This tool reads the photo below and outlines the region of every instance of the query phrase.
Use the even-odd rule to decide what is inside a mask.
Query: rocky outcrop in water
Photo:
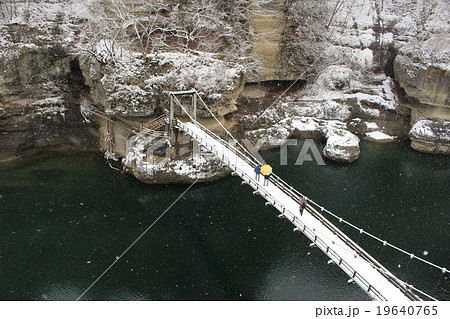
[[[209,154],[200,151],[181,156],[174,160],[169,160],[167,154],[163,154],[169,151],[164,143],[160,143],[160,149],[154,149],[155,142],[149,137],[138,134],[130,139],[127,155],[123,158],[122,162],[126,170],[130,172],[143,183],[154,184],[191,183],[198,180],[203,182],[214,181],[226,176],[231,172],[220,160]],[[154,155],[161,154],[161,157]]]
[[[420,118],[415,123],[410,131],[411,143],[412,148],[421,152],[448,155],[450,154],[450,138],[449,134],[450,130],[450,121],[440,120],[433,120],[425,118]]]

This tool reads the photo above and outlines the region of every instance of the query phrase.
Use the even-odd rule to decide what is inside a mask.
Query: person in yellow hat
[[[261,168],[261,172],[264,176],[264,179],[263,186],[268,186],[269,182],[270,175],[272,174],[272,168],[271,166],[266,164],[267,165],[262,166]]]

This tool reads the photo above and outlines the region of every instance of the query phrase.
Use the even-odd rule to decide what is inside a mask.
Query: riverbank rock
[[[409,134],[412,148],[421,152],[437,154],[450,154],[449,136],[450,104],[450,45],[447,39],[449,35],[434,35],[424,42],[414,41],[403,47],[394,62],[394,69],[396,78],[408,96],[409,102],[408,107],[412,108],[411,130]]]
[[[85,125],[84,120],[80,113],[80,97],[87,92],[77,59],[72,54],[71,47],[77,39],[77,35],[84,26],[86,9],[73,0],[57,2],[16,1],[9,4],[10,10],[0,12],[0,161],[11,159],[40,151],[68,149],[72,150],[97,149],[98,143],[98,134],[94,124],[90,130]]]
[[[431,106],[436,109],[433,113],[446,112],[444,116],[450,119],[450,44],[448,40],[448,34],[434,35],[424,42],[414,41],[402,47],[399,55],[395,58],[394,65],[395,78],[406,93],[411,98],[417,103],[427,106]]]
[[[366,137],[367,136],[369,140],[377,142],[384,143],[394,141],[394,137],[391,136],[379,131],[372,131],[374,132],[370,132],[366,133]]]
[[[346,129],[346,123],[336,120],[323,120],[309,117],[293,116],[282,120],[270,127],[246,132],[246,136],[252,145],[258,146],[260,150],[278,147],[286,143],[289,138],[294,138],[307,139],[309,138],[326,140],[326,145],[323,151],[323,155],[332,160],[339,162],[352,162],[359,158],[360,153],[359,142],[359,138]]]
[[[352,162],[359,158],[360,153],[359,142],[359,138],[353,134],[347,131],[339,130],[327,134],[327,141],[323,153],[326,157],[337,162],[351,163]]]
[[[420,118],[413,126],[410,132],[411,142],[411,147],[416,150],[421,152],[428,153],[437,154],[450,155],[450,121],[440,120],[435,120],[427,118]]]

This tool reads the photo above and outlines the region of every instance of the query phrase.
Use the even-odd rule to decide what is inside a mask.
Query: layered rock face
[[[59,30],[35,27],[35,23],[46,24],[44,20],[36,21],[32,20],[24,22],[16,17],[9,17],[0,27],[0,131],[0,161],[14,158],[23,154],[39,150],[58,149],[97,149],[98,136],[95,129],[88,130],[80,113],[80,96],[85,93],[84,80],[77,60],[61,42]],[[47,22],[53,25],[54,14]],[[39,9],[30,4],[30,11]],[[17,16],[21,12],[18,7]]]
[[[440,120],[435,120],[420,118],[415,123],[410,131],[411,141],[411,146],[416,150],[427,153],[440,154],[446,155],[450,154],[450,138],[449,134],[450,130],[450,121]]]
[[[286,21],[286,16],[287,0],[262,1],[252,0],[250,7],[251,8],[249,16],[254,31],[253,48],[253,53],[259,58],[261,65],[260,75],[257,80],[263,81],[295,80],[297,74],[285,69],[285,66],[282,60],[282,54],[287,26]]]
[[[396,58],[394,62],[394,72],[396,79],[409,97],[416,101],[425,107],[429,105],[432,116],[450,119],[450,44],[446,35],[434,35],[422,43],[413,42],[401,48],[400,53]]]
[[[398,86],[383,70],[390,64],[387,60],[391,57],[394,37],[390,31],[381,28],[381,9],[377,2],[359,0],[354,2],[338,1],[291,1],[287,3],[286,20],[283,48],[279,56],[284,69],[288,71],[297,82],[308,82],[300,89],[280,92],[281,96],[258,116],[238,115],[239,120],[244,122],[250,129],[258,123],[264,127],[248,133],[254,139],[258,136],[266,141],[274,140],[278,143],[284,139],[270,139],[270,134],[279,129],[285,139],[296,136],[294,129],[288,124],[290,120],[310,124],[301,126],[301,136],[319,137],[326,140],[324,156],[336,161],[351,162],[359,157],[359,139],[356,135],[364,137],[368,134],[379,137],[381,133],[404,138],[408,131],[408,111],[400,106],[397,94]]]
[[[400,87],[404,90],[406,99],[403,104],[411,110],[411,129],[409,133],[412,148],[422,152],[448,155],[450,147],[449,140],[450,100],[449,96],[450,88],[450,45],[448,40],[450,32],[449,20],[450,14],[447,1],[435,0],[431,1],[415,1],[410,4],[401,2],[393,3],[392,15],[383,18],[391,24],[395,42],[394,43],[397,54],[393,63],[393,74]]]
[[[423,152],[450,155],[450,136],[449,126],[450,116],[450,45],[448,35],[434,35],[422,43],[412,42],[402,48],[394,63],[394,68],[396,80],[405,91],[409,99],[409,107],[412,111],[411,124],[412,128],[410,132],[411,144],[413,149]]]
[[[114,152],[125,159],[129,153],[127,143],[134,134],[104,118],[91,118],[91,124],[87,127],[80,111],[80,103],[89,104],[105,113],[110,120],[119,119],[137,127],[146,125],[168,106],[167,91],[197,90],[216,117],[225,122],[224,116],[239,110],[234,118],[238,134],[255,139],[266,138],[266,148],[278,145],[290,137],[312,137],[326,139],[325,156],[336,161],[352,162],[358,158],[360,138],[388,141],[409,136],[415,149],[427,152],[448,154],[449,82],[448,11],[444,0],[327,1],[323,0],[275,1],[191,1],[187,2],[159,1],[89,1],[81,5],[74,1],[49,0],[38,3],[17,1],[17,13],[8,17],[3,15],[0,38],[0,106],[1,144],[0,159],[10,157],[34,148],[67,146],[81,148],[99,144],[104,151],[108,148],[106,142],[112,134]],[[256,82],[271,83],[280,90],[271,92],[277,97],[256,114],[249,108],[247,102],[263,100],[267,91],[255,89]],[[199,103],[198,116],[205,122],[212,118],[209,111]],[[253,84],[252,90],[243,91],[245,83]],[[181,101],[187,108],[190,101]],[[183,115],[179,108],[175,114]]]
[[[444,1],[373,1],[359,0],[350,2],[342,1],[287,1],[285,15],[287,20],[284,30],[281,53],[278,57],[283,69],[299,80],[307,80],[307,84],[303,89],[288,93],[280,91],[281,97],[257,116],[253,117],[245,114],[237,116],[251,129],[258,122],[265,128],[249,133],[254,139],[256,135],[268,141],[280,142],[280,138],[269,138],[270,133],[288,139],[293,133],[284,119],[294,117],[341,121],[348,131],[375,141],[388,142],[398,138],[411,137],[413,149],[441,154],[446,152],[445,139],[435,137],[442,135],[442,128],[447,124],[439,120],[448,120],[448,94],[450,87],[448,79],[449,61],[448,23],[449,17],[448,4]],[[437,122],[426,130],[434,133],[425,136],[409,131],[419,118]],[[332,145],[336,145],[337,153],[342,153],[334,141],[326,147],[325,156],[339,161],[330,151]],[[349,151],[347,158],[355,160],[354,151]],[[311,135],[315,135],[316,127],[311,127]],[[327,134],[321,133],[322,138],[327,139]],[[275,134],[276,129],[282,130]]]

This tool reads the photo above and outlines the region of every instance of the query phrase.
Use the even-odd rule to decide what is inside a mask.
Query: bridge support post
[[[171,160],[177,157],[185,154],[191,151],[196,153],[196,145],[188,138],[186,142],[186,139],[183,134],[180,133],[176,127],[177,115],[183,116],[185,113],[179,111],[177,106],[195,121],[197,117],[197,92],[194,90],[187,91],[167,92],[169,97],[169,123],[167,126],[170,145],[169,156]],[[187,96],[185,95],[190,95],[191,104],[190,107],[184,106],[182,104],[182,100],[177,97]],[[174,109],[177,108],[177,111]]]
[[[192,102],[193,110],[192,115],[191,115],[194,120],[197,120],[196,113],[197,115],[197,94],[195,93],[193,93],[192,98]]]
[[[169,156],[170,160],[172,160],[174,156],[173,151],[173,147],[175,144],[175,137],[173,125],[174,115],[174,104],[173,95],[169,93],[169,101],[170,105],[169,112],[169,121],[168,128],[169,144],[170,142],[169,149]]]

